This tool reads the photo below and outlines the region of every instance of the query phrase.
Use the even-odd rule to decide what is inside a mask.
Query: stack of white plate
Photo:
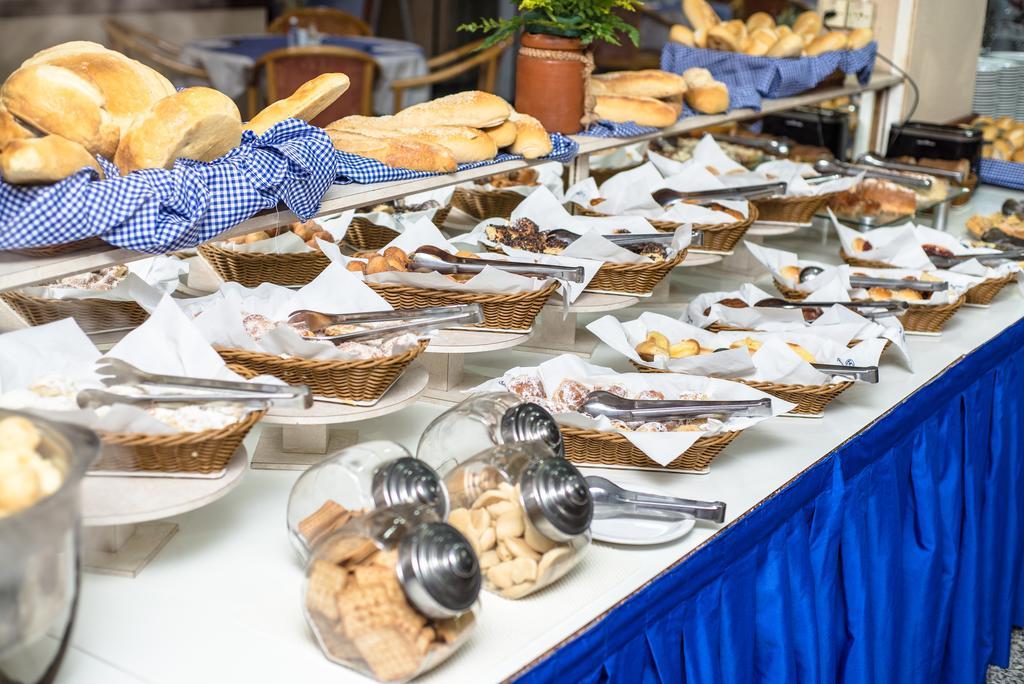
[[[1024,121],[1024,52],[999,51],[991,53],[986,56],[994,60],[1007,61],[1013,64],[1012,70],[1017,74],[1016,91],[1013,97],[1014,103],[1014,111],[1005,115],[1012,116],[1018,120]]]
[[[973,109],[978,115],[995,116],[1001,116],[998,111],[1000,98],[1000,82],[1004,71],[1014,63],[1006,60],[998,60],[988,57],[979,57],[977,67],[975,89],[973,100]]]

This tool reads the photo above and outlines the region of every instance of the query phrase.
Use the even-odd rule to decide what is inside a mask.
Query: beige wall
[[[971,112],[977,58],[980,50],[986,7],[986,0],[917,0],[913,17],[912,36],[908,71],[917,83],[921,93],[921,101],[913,118],[942,122],[966,116]],[[909,105],[909,93],[904,102]],[[878,0],[883,4],[889,0]]]
[[[11,17],[0,20],[0,79],[1,81],[24,60],[40,49],[71,40],[86,40],[107,43],[102,24],[105,14],[85,14],[48,17]],[[196,38],[218,35],[264,32],[266,24],[265,13],[261,8],[244,9],[131,13],[118,13],[117,18],[157,34],[170,41],[180,43]]]

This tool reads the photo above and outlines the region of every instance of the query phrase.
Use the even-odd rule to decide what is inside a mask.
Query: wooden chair
[[[476,51],[484,40],[482,39],[426,60],[429,72],[425,75],[392,81],[391,88],[394,94],[394,111],[398,112],[403,108],[405,91],[412,88],[444,82],[469,71],[475,68],[479,68],[477,89],[487,92],[494,92],[497,73],[501,57],[510,45],[511,41],[501,42],[484,50]]]
[[[181,46],[165,40],[154,34],[134,27],[114,19],[105,19],[104,26],[111,48],[132,57],[156,67],[168,74],[173,81],[177,77],[187,77],[209,82],[209,76],[205,69],[180,61]]]
[[[350,77],[350,87],[342,96],[310,122],[321,127],[342,117],[354,114],[373,115],[373,92],[378,65],[374,59],[365,53],[354,49],[332,46],[309,46],[279,49],[266,54],[256,62],[248,92],[248,116],[250,120],[259,111],[258,94],[261,81],[266,87],[265,102],[269,104],[292,94],[305,82],[323,73],[334,72],[344,73]]]
[[[373,35],[371,27],[361,19],[344,11],[323,7],[309,7],[290,10],[276,18],[268,27],[268,32],[282,34],[288,31],[292,17],[297,18],[299,27],[305,28],[314,27],[321,33],[336,35],[350,35],[369,36]]]

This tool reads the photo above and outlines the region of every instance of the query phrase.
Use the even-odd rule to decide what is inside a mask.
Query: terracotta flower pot
[[[584,111],[583,50],[580,40],[543,34],[523,33],[517,60],[515,107],[517,111],[533,116],[539,120],[548,131],[570,134],[579,132]],[[553,59],[528,54],[532,50],[541,50],[565,53],[569,59]]]

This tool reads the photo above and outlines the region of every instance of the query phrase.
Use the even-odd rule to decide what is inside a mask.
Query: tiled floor
[[[1005,669],[993,667],[988,668],[987,684],[1024,684],[1024,631],[1016,629],[1012,632],[1010,661],[1009,668]]]

